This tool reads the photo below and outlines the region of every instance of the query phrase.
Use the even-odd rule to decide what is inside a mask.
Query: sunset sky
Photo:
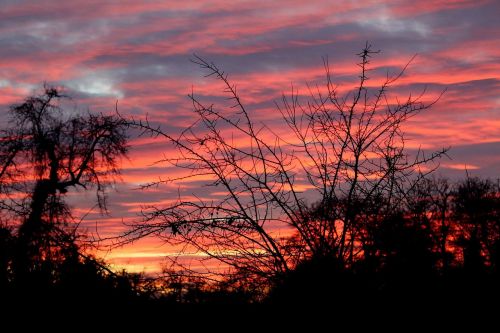
[[[401,81],[397,91],[404,95],[411,91],[418,93],[426,86],[428,97],[436,96],[446,88],[446,93],[434,107],[411,120],[405,127],[412,148],[421,148],[430,151],[451,145],[450,158],[442,161],[439,173],[452,178],[465,176],[465,166],[474,175],[497,178],[500,174],[500,4],[497,0],[375,1],[237,1],[155,1],[105,0],[40,1],[0,0],[0,122],[5,123],[8,106],[23,99],[46,82],[65,87],[79,107],[104,112],[113,111],[117,100],[121,114],[139,117],[146,115],[166,131],[177,133],[193,121],[192,106],[186,95],[192,91],[203,98],[211,96],[214,103],[223,102],[222,86],[215,80],[203,77],[204,72],[189,60],[194,53],[219,65],[237,86],[243,102],[255,118],[268,124],[278,124],[280,116],[274,105],[283,92],[288,93],[292,84],[302,94],[307,95],[306,84],[322,84],[324,77],[322,57],[327,56],[337,84],[347,89],[355,87],[357,55],[367,42],[382,53],[373,59],[373,67],[398,72],[414,54],[418,54]],[[176,173],[171,167],[151,164],[173,152],[164,142],[147,138],[132,138],[130,159],[123,162],[122,180],[110,194],[110,215],[101,217],[97,211],[88,213],[82,226],[90,233],[105,237],[117,235],[125,229],[123,223],[136,220],[141,205],[165,202],[177,196],[178,184],[144,192],[136,189],[140,184]],[[175,255],[177,249],[162,245],[158,240],[148,239],[104,254],[108,261],[132,271],[158,271],[163,255]],[[84,215],[92,206],[92,194],[72,193],[72,201],[77,215]],[[184,184],[185,193],[199,191],[200,183]]]

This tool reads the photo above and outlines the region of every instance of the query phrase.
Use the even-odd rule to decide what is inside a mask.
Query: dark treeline
[[[326,301],[341,297],[347,301],[396,299],[403,303],[425,300],[429,306],[433,304],[452,304],[459,299],[466,307],[471,298],[493,300],[500,295],[500,260],[500,194],[497,181],[468,177],[464,180],[454,183],[444,179],[425,179],[412,191],[406,205],[395,211],[371,216],[370,220],[360,220],[358,225],[364,240],[359,249],[363,254],[346,268],[334,257],[322,256],[303,261],[270,292],[269,302],[299,302],[322,299]],[[363,211],[371,207],[362,207]]]
[[[359,250],[363,253],[346,268],[333,256],[310,257],[299,263],[293,270],[276,278],[263,297],[262,290],[253,291],[240,281],[226,280],[212,283],[177,272],[160,279],[148,279],[136,274],[111,272],[104,262],[83,254],[76,241],[53,243],[50,250],[56,255],[31,259],[33,267],[29,273],[23,268],[19,271],[19,262],[25,262],[25,256],[16,252],[21,240],[17,233],[6,227],[0,228],[0,286],[3,300],[14,300],[42,304],[52,301],[63,301],[67,304],[86,302],[101,304],[153,304],[159,305],[188,304],[240,304],[258,302],[270,304],[327,304],[335,302],[374,302],[393,299],[415,302],[424,299],[442,304],[451,304],[457,300],[493,300],[500,295],[500,199],[498,183],[490,180],[470,177],[455,183],[442,179],[425,179],[413,190],[407,206],[388,214],[376,215],[376,220],[360,221],[359,228],[365,240]],[[318,214],[319,206],[310,210],[311,215]]]

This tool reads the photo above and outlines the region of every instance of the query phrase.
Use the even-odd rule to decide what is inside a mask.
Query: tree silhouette
[[[456,231],[456,227],[453,222],[452,211],[452,202],[454,195],[454,185],[448,179],[431,177],[423,180],[417,184],[409,194],[408,199],[408,211],[412,218],[419,221],[429,229],[433,238],[434,252],[438,253],[439,259],[439,265],[445,274],[452,262],[453,256],[451,252],[451,237],[455,235]]]
[[[463,249],[463,263],[465,269],[474,274],[483,272],[486,267],[494,267],[498,259],[498,246],[500,239],[500,193],[498,185],[489,180],[468,177],[457,185],[456,191],[453,201],[453,215],[459,229],[459,233],[457,241]]]
[[[60,103],[67,98],[58,88],[46,86],[43,93],[26,98],[24,102],[11,106],[9,126],[2,130],[0,137],[0,184],[1,196],[0,205],[4,222],[14,226],[17,222],[16,249],[14,271],[19,281],[33,274],[52,276],[54,269],[52,263],[64,261],[72,256],[78,255],[75,243],[76,234],[69,224],[70,210],[64,200],[65,194],[72,188],[95,189],[99,208],[106,210],[105,188],[118,172],[118,159],[127,154],[127,125],[119,117],[106,115],[63,110]]]
[[[11,276],[10,267],[11,269],[13,255],[12,250],[14,247],[14,238],[11,231],[8,227],[0,226],[0,292],[5,291],[8,287]]]
[[[168,242],[185,244],[232,267],[233,274],[255,281],[262,281],[266,284],[292,269],[299,263],[314,257],[333,257],[340,266],[348,267],[364,256],[365,226],[404,203],[408,191],[428,173],[436,168],[436,160],[446,152],[446,149],[426,156],[421,150],[411,156],[406,150],[402,126],[409,118],[430,107],[436,100],[425,103],[423,94],[402,99],[391,96],[389,90],[403,74],[407,66],[394,75],[387,75],[376,90],[367,84],[371,58],[377,53],[367,44],[359,55],[359,82],[353,92],[341,95],[335,84],[325,59],[326,83],[323,91],[312,92],[308,102],[300,102],[298,91],[292,90],[291,96],[285,96],[277,107],[282,116],[282,125],[287,127],[291,136],[280,137],[275,129],[254,120],[252,114],[244,105],[235,85],[230,82],[227,75],[214,64],[196,56],[192,61],[220,81],[233,104],[227,108],[203,104],[194,94],[190,95],[197,121],[178,136],[166,132],[144,120],[130,120],[131,124],[152,135],[164,137],[177,148],[178,155],[162,161],[185,170],[186,174],[178,178],[167,178],[144,187],[196,178],[202,175],[212,180],[207,184],[219,193],[226,193],[222,198],[210,200],[179,197],[178,202],[166,207],[148,207],[143,211],[144,220],[134,225],[126,235],[129,241],[156,233]],[[272,230],[278,227],[294,231],[294,237],[283,237]],[[318,203],[311,207],[301,188],[310,187],[309,194]],[[240,138],[238,145],[234,141],[235,137]]]

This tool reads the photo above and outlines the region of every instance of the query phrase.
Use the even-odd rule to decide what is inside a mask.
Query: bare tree
[[[410,154],[405,148],[405,139],[402,126],[408,119],[433,105],[436,101],[424,102],[424,93],[401,100],[388,95],[390,89],[404,73],[408,64],[394,76],[388,74],[377,89],[367,84],[370,59],[375,53],[368,44],[359,55],[360,80],[354,91],[341,96],[334,82],[327,60],[324,61],[326,76],[325,87],[314,92],[310,88],[310,97],[305,103],[300,100],[298,91],[293,90],[290,96],[284,96],[277,107],[282,116],[282,126],[287,126],[291,135],[285,137],[277,134],[277,128],[272,128],[253,119],[251,112],[244,105],[235,85],[230,82],[227,75],[214,64],[196,56],[192,61],[222,83],[225,92],[234,103],[232,107],[224,108],[203,104],[194,94],[190,95],[197,121],[178,136],[166,132],[144,120],[131,120],[132,124],[142,129],[144,133],[163,137],[177,148],[178,155],[161,161],[187,171],[182,177],[161,179],[144,187],[195,179],[201,175],[212,180],[206,184],[225,196],[219,198],[194,200],[180,196],[176,202],[166,207],[145,207],[142,221],[133,225],[126,236],[129,241],[153,234],[172,244],[184,244],[231,267],[231,273],[251,281],[268,281],[293,268],[300,261],[315,256],[332,256],[346,267],[363,255],[363,227],[374,215],[389,211],[405,200],[407,191],[437,167],[437,159],[446,153],[445,149],[426,156],[421,150]],[[281,236],[277,230],[290,230],[293,236]],[[318,204],[307,204],[314,199]],[[311,189],[303,192],[304,185]]]
[[[39,263],[62,254],[58,251],[63,244],[73,244],[75,233],[65,231],[71,213],[63,198],[70,188],[95,188],[98,204],[102,209],[106,208],[105,188],[118,172],[117,164],[120,157],[125,156],[127,149],[126,123],[118,117],[91,113],[83,114],[76,111],[72,115],[61,108],[60,103],[65,97],[59,89],[46,86],[42,94],[29,97],[22,103],[11,107],[10,112],[11,119],[8,127],[0,133],[0,181],[2,218],[12,225],[15,221],[20,224],[18,230],[18,271],[36,270]]]

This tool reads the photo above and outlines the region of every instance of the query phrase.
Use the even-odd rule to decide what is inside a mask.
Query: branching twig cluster
[[[207,175],[213,180],[208,185],[226,194],[218,199],[184,199],[181,195],[176,202],[166,207],[144,207],[142,221],[134,224],[126,236],[129,241],[153,234],[175,244],[186,244],[210,258],[214,258],[232,267],[232,273],[256,280],[268,280],[288,271],[302,260],[312,256],[334,256],[345,265],[350,265],[362,254],[363,224],[369,223],[371,216],[395,209],[404,201],[409,190],[437,166],[437,159],[446,154],[446,149],[427,155],[421,150],[412,155],[405,148],[405,139],[402,126],[408,119],[433,105],[437,100],[426,103],[423,94],[408,97],[404,100],[391,99],[388,95],[390,89],[404,73],[408,64],[396,75],[388,75],[376,91],[368,85],[370,58],[377,53],[368,44],[360,54],[358,87],[351,93],[341,96],[334,82],[327,59],[324,61],[326,76],[325,91],[310,92],[310,99],[305,104],[293,88],[291,96],[284,96],[277,107],[291,135],[284,137],[277,135],[273,129],[254,120],[242,102],[236,86],[230,82],[227,75],[214,64],[195,55],[192,61],[222,83],[232,105],[227,110],[204,104],[193,94],[189,95],[197,118],[196,122],[176,137],[145,121],[128,120],[147,134],[164,137],[177,148],[178,155],[161,160],[187,171],[181,178],[167,178],[145,186],[154,186],[164,182],[176,182]],[[293,236],[281,236],[275,229],[290,230]],[[308,204],[307,197],[320,198],[315,205]],[[311,189],[305,193],[300,190],[305,184]]]

